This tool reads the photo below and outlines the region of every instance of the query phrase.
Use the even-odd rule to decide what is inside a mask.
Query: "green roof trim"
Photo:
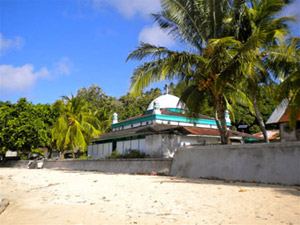
[[[184,117],[170,115],[158,114],[151,114],[151,115],[140,118],[130,120],[122,122],[115,124],[112,125],[112,128],[120,127],[122,126],[129,125],[133,124],[147,121],[156,119],[161,120],[171,121],[180,122],[195,123],[199,124],[203,124],[216,125],[216,123],[214,120],[204,119],[200,119]],[[225,124],[230,125],[232,124],[227,122],[227,123]]]
[[[183,111],[188,112],[188,110],[175,108],[165,108],[170,111],[175,112],[181,113]]]
[[[153,110],[148,110],[144,112],[144,115],[148,114],[152,114],[153,112]]]
[[[116,139],[130,137],[137,136],[141,136],[147,134],[143,132],[144,133],[133,133],[124,135],[114,136],[109,137],[105,138],[97,139],[91,142],[96,143],[98,141],[102,141]],[[137,139],[145,139],[143,138],[134,138]]]

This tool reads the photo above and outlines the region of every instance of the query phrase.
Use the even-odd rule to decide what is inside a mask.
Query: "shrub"
[[[113,151],[111,155],[106,157],[108,159],[120,159],[137,158],[146,158],[150,156],[146,154],[142,152],[140,152],[139,150],[131,149],[130,149],[126,151],[125,154],[119,154],[117,150]]]
[[[90,156],[88,156],[84,154],[75,159],[92,159],[92,157]]]

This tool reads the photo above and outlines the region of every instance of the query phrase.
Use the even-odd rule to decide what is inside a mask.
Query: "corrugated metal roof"
[[[284,114],[286,110],[289,103],[289,100],[288,99],[284,99],[276,108],[271,115],[267,121],[266,124],[269,124],[278,123],[280,119]]]

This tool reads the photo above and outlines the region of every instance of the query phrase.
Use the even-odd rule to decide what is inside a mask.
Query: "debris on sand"
[[[0,214],[5,211],[6,207],[9,205],[9,201],[5,198],[3,198],[0,203]]]

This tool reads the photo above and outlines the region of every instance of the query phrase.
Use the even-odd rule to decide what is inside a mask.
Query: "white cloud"
[[[175,41],[169,36],[167,32],[163,30],[156,24],[154,24],[154,25],[150,27],[146,26],[147,27],[143,28],[139,35],[139,41],[142,42],[153,44],[158,46],[169,47],[175,45]]]
[[[14,67],[13,65],[0,65],[0,90],[13,91],[22,92],[28,89],[33,87],[38,79],[47,79],[51,78],[56,75],[70,75],[73,70],[74,66],[70,59],[67,57],[63,57],[57,62],[52,65],[54,65],[50,70],[46,67],[42,67],[39,71],[35,71],[33,64],[26,64],[22,66],[18,67]]]
[[[74,68],[74,66],[71,60],[67,57],[62,57],[59,62],[54,63],[54,67],[52,71],[52,74],[59,75],[70,75],[71,72]]]
[[[300,16],[300,9],[299,11],[300,4],[300,0],[295,0],[293,3],[287,6],[282,10],[281,15],[281,16],[285,16],[296,15]]]
[[[13,39],[5,39],[2,34],[1,32],[0,34],[0,55],[4,54],[5,51],[12,49],[21,49],[24,45],[24,40],[23,38],[18,36]]]
[[[131,18],[139,14],[145,18],[149,17],[150,13],[155,13],[161,10],[160,1],[158,0],[93,0],[92,3],[92,8],[96,10],[102,9],[101,8],[106,5],[109,5],[116,8],[125,18]]]
[[[2,89],[12,91],[23,91],[34,86],[35,83],[38,78],[41,78],[48,77],[50,74],[47,68],[43,67],[43,68],[36,72],[34,72],[34,66],[30,64],[26,64],[26,65],[18,67],[15,67],[11,65],[0,65],[0,89]]]

